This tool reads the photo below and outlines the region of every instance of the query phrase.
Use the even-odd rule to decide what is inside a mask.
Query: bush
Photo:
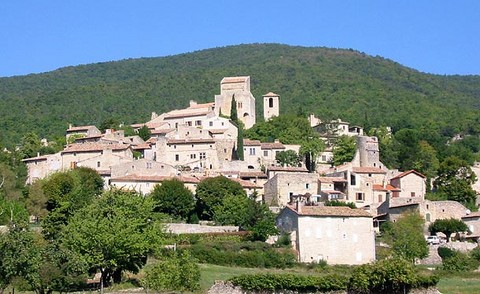
[[[253,275],[242,275],[230,279],[230,282],[236,286],[240,286],[243,290],[252,291],[281,291],[279,290],[296,291],[302,293],[338,291],[339,290],[346,290],[347,286],[346,279],[338,275],[316,276],[304,276],[292,274],[255,274]]]
[[[447,271],[456,272],[464,272],[471,271],[475,270],[478,266],[478,261],[473,258],[471,258],[468,254],[457,251],[452,251],[454,255],[451,255],[445,258],[442,258],[443,264],[443,269]]]
[[[412,263],[400,258],[393,258],[379,261],[375,263],[360,266],[353,271],[349,283],[349,291],[353,293],[403,293],[412,288],[425,288],[436,285],[438,282],[438,278],[434,276],[422,276],[421,277]]]
[[[439,255],[442,259],[443,260],[447,258],[451,257],[455,255],[455,251],[447,247],[439,247],[437,250],[437,251]]]
[[[160,261],[150,266],[145,269],[145,276],[142,282],[143,286],[148,289],[152,289],[156,291],[192,291],[199,288],[200,271],[198,266],[188,253],[184,252],[179,254],[175,252],[174,253]]]

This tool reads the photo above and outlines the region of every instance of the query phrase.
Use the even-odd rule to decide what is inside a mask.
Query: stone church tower
[[[263,96],[264,120],[267,121],[271,119],[272,117],[276,116],[278,117],[280,112],[279,107],[279,95],[275,94],[276,93],[269,92]]]
[[[237,109],[238,117],[243,123],[246,129],[250,128],[256,123],[255,103],[255,99],[250,90],[250,76],[241,76],[239,77],[227,77],[223,78],[220,84],[220,95],[215,95],[215,114],[219,116],[220,112],[223,115],[230,116],[231,112],[231,104],[233,95],[237,104]]]

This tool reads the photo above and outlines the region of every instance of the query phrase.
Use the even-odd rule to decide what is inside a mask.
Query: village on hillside
[[[284,144],[277,140],[270,142],[245,139],[239,144],[238,135],[238,125],[230,119],[233,106],[244,128],[249,129],[256,124],[256,99],[250,91],[250,76],[224,77],[220,83],[220,93],[209,103],[198,103],[191,100],[188,107],[159,114],[153,112],[150,120],[132,125],[135,132],[147,127],[151,134],[149,139],[144,140],[138,135],[128,136],[121,130],[108,129],[103,133],[94,125],[80,126],[70,125],[66,132],[67,146],[58,153],[25,159],[28,170],[27,185],[55,173],[81,167],[87,167],[96,170],[104,180],[105,189],[115,188],[135,191],[146,195],[165,180],[176,178],[195,194],[197,184],[205,178],[223,176],[240,184],[248,195],[269,206],[270,210],[278,214],[276,222],[279,231],[290,234],[292,245],[298,255],[298,261],[307,263],[325,261],[329,264],[365,264],[375,260],[375,237],[382,223],[388,221],[396,222],[404,212],[417,211],[425,221],[425,235],[429,235],[427,227],[439,219],[456,219],[464,221],[468,226],[470,234],[464,237],[477,241],[480,236],[480,213],[472,212],[457,201],[432,201],[425,198],[428,184],[426,176],[415,170],[390,170],[380,160],[379,140],[375,137],[364,135],[363,128],[341,120],[324,122],[312,115],[308,118],[310,125],[324,140],[327,148],[315,157],[315,170],[311,171],[302,163],[296,166],[283,166],[276,160],[276,155],[289,150],[299,153],[300,144]],[[356,141],[356,151],[352,161],[333,166],[331,136],[352,136]],[[262,96],[263,110],[263,119],[267,121],[280,115],[280,95],[270,92]],[[324,206],[326,202],[354,203],[356,209],[345,206]],[[235,150],[243,147],[243,160],[237,159]]]

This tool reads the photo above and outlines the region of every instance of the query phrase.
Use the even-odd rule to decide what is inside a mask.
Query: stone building
[[[470,233],[469,237],[474,239],[479,240],[480,236],[480,212],[472,212],[462,217],[462,221],[464,221],[467,225],[469,229]]]
[[[302,172],[288,172],[284,171],[277,173],[266,182],[264,186],[264,200],[267,205],[277,207],[283,207],[292,201],[292,197],[296,195],[302,195],[306,194],[315,195],[319,193],[318,184],[318,178],[317,174]]]
[[[390,180],[391,185],[401,190],[393,193],[392,197],[397,198],[397,197],[413,199],[414,198],[419,201],[423,201],[425,197],[426,189],[426,177],[422,174],[414,170],[408,170],[410,171],[403,172],[392,178]]]
[[[282,210],[277,218],[277,226],[281,232],[290,234],[293,246],[298,253],[298,260],[305,263],[318,262],[323,260],[330,264],[344,264],[353,265],[369,263],[375,261],[375,236],[373,225],[372,216],[367,212],[361,209],[352,209],[348,207],[307,206],[297,202],[296,206],[288,205]]]
[[[73,139],[73,138],[92,137],[90,136],[100,135],[101,133],[96,126],[91,125],[85,126],[72,126],[70,123],[69,127],[66,132],[66,141],[71,143]]]
[[[237,77],[226,77],[221,80],[220,87],[220,94],[215,96],[215,114],[218,116],[222,115],[231,116],[231,106],[232,100],[234,97],[237,104],[237,109],[238,117],[244,125],[245,129],[251,128],[256,123],[255,100],[253,95],[250,91],[250,76],[241,76]]]
[[[279,101],[280,97],[279,95],[272,92],[270,92],[264,95],[263,96],[264,117],[265,122],[266,121],[267,121],[274,117],[278,117],[280,113],[280,106]]]

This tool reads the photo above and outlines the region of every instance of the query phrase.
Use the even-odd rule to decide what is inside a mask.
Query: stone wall
[[[196,224],[171,223],[166,225],[165,231],[176,234],[186,234],[209,233],[213,233],[234,232],[239,232],[239,226],[212,226]]]

